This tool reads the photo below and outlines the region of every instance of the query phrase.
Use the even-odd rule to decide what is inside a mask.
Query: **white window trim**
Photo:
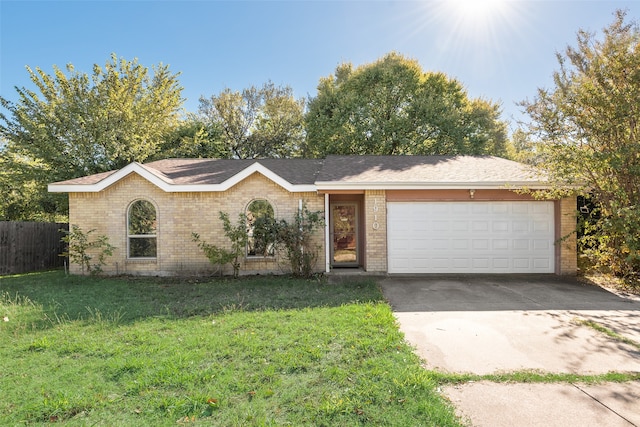
[[[144,198],[137,198],[130,202],[126,212],[126,233],[127,261],[134,261],[157,260],[158,246],[158,213],[158,209],[155,203],[148,199]],[[152,204],[154,208],[156,217],[156,232],[153,234],[129,234],[130,226],[130,216],[131,208],[137,201],[144,201],[148,202]],[[152,257],[132,257],[131,254],[130,243],[132,238],[154,238],[156,241],[156,256]]]
[[[244,253],[245,259],[250,260],[272,260],[276,258],[276,249],[274,245],[273,249],[273,253],[270,255],[253,255],[249,254],[249,240],[254,236],[248,236],[247,243]],[[276,215],[276,211],[274,205],[272,201],[265,197],[257,197],[248,202],[244,210],[245,216],[248,211],[250,206],[257,201],[266,201],[270,205],[273,212],[273,217],[275,221]]]

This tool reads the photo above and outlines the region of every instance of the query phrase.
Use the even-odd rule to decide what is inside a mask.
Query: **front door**
[[[358,249],[358,244],[357,203],[346,203],[336,203],[331,205],[331,223],[330,225],[332,245],[331,258],[333,267],[345,267],[358,266],[359,262]]]

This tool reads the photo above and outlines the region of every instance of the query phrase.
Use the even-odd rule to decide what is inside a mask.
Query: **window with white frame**
[[[157,220],[156,209],[153,203],[147,200],[140,199],[133,202],[129,207],[127,215],[127,224],[128,258],[157,258]]]
[[[247,254],[249,256],[266,257],[273,256],[275,252],[275,230],[274,226],[275,222],[274,210],[271,204],[267,200],[261,199],[256,199],[249,204],[246,211],[248,235]]]

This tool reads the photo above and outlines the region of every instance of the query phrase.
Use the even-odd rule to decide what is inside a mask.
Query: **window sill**
[[[276,259],[275,256],[246,256],[245,259],[246,262],[258,262],[271,261]]]
[[[157,262],[157,258],[127,258],[126,261],[127,263],[136,264],[156,264]]]

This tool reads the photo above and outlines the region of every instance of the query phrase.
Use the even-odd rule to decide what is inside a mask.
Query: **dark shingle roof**
[[[327,156],[322,172],[318,175],[317,182],[364,183],[432,183],[513,182],[536,182],[541,180],[542,176],[526,165],[505,159],[491,156]]]
[[[143,166],[152,172],[156,171],[159,177],[171,183],[184,185],[191,184],[220,184],[255,163],[259,163],[288,182],[294,185],[313,184],[322,165],[322,160],[306,159],[252,159],[248,160],[228,159],[167,159],[148,163]]]
[[[88,185],[95,184],[103,180],[117,172],[117,170],[113,170],[115,171],[111,171],[100,173],[94,174],[82,177],[76,178],[54,183],[54,184],[71,185]]]
[[[221,184],[255,164],[259,164],[292,185],[311,185],[318,184],[318,188],[343,185],[352,186],[383,185],[395,185],[412,184],[427,188],[431,185],[446,184],[454,185],[468,183],[503,185],[511,183],[516,185],[544,183],[546,179],[543,175],[526,165],[497,157],[485,156],[337,156],[333,155],[323,159],[252,159],[248,160],[228,159],[168,159],[138,165],[168,184],[173,185],[212,185]],[[96,185],[118,171],[110,171],[56,183],[53,185]]]

